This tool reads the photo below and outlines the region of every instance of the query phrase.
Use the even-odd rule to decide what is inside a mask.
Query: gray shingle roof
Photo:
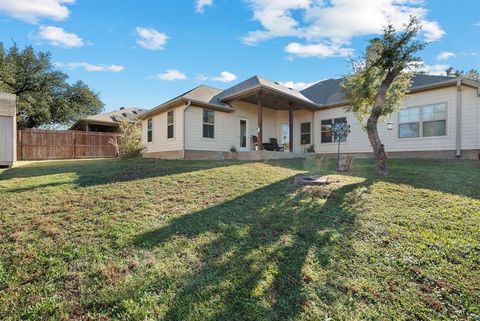
[[[335,79],[330,79],[319,82],[301,91],[304,96],[318,104],[323,105],[340,104],[344,102],[343,93],[341,85],[343,78],[339,78]],[[410,89],[411,90],[421,87],[435,84],[455,79],[455,77],[419,74],[415,74],[412,78],[412,85]]]
[[[256,75],[234,86],[227,89],[220,93],[216,98],[220,101],[233,96],[240,94],[259,87],[263,87],[269,89],[287,96],[290,96],[306,103],[313,104],[311,100],[306,97],[300,92],[284,86],[278,83],[269,80],[260,76]]]
[[[270,90],[285,97],[289,100],[293,98],[308,105],[312,108],[344,103],[343,94],[341,84],[344,78],[330,79],[321,81],[301,91],[297,91],[274,82],[259,76],[254,76],[227,89],[223,90],[205,85],[201,85],[174,98],[144,113],[143,118],[149,116],[159,110],[170,107],[172,103],[176,103],[182,101],[191,101],[192,103],[201,105],[226,111],[235,111],[226,101],[231,97],[248,93],[260,88]],[[454,81],[456,77],[415,74],[412,78],[412,85],[411,90],[418,88],[445,82]]]
[[[109,122],[116,123],[125,120],[131,121],[135,119],[145,112],[147,110],[143,109],[134,107],[128,108],[122,107],[121,109],[94,115],[88,116],[80,120],[88,121]]]
[[[204,85],[201,85],[186,93],[180,96],[185,99],[215,105],[219,107],[232,109],[229,105],[221,101],[217,96],[223,91],[220,89]]]
[[[197,104],[204,104],[209,107],[216,108],[227,111],[233,111],[234,109],[230,106],[217,98],[218,94],[223,90],[205,85],[200,85],[165,102],[144,113],[143,118],[147,117],[159,111],[170,107],[174,103],[190,101]]]

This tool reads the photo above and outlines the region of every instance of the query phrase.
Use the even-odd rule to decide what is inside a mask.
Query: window
[[[172,110],[167,113],[167,139],[175,138],[174,137],[174,111]]]
[[[205,109],[203,111],[203,137],[206,138],[214,138],[214,120],[215,116],[214,111],[213,111]]]
[[[311,123],[309,122],[304,122],[306,123],[301,123],[301,144],[304,145],[309,145],[311,142]]]
[[[321,123],[321,143],[331,143],[332,141],[332,132],[330,131],[332,123],[332,120],[322,120]]]
[[[446,135],[446,128],[447,108],[446,104],[437,104],[435,105],[423,106],[423,130],[422,132],[424,137],[437,136],[441,136]]]
[[[440,136],[446,135],[446,129],[447,107],[446,103],[442,103],[440,104],[435,104],[403,109],[399,113],[399,138],[425,137]]]
[[[416,108],[410,108],[401,110],[399,114],[399,137],[404,138],[419,137],[420,129],[420,108],[418,107]]]
[[[321,121],[321,143],[327,143],[338,142],[338,140],[333,138],[333,134],[331,131],[332,124],[343,123],[347,123],[347,121],[345,117],[341,117],[343,118],[330,119]],[[342,138],[341,142],[346,142],[346,137]]]
[[[147,122],[147,142],[152,142],[153,138],[153,130],[152,119],[148,119]]]

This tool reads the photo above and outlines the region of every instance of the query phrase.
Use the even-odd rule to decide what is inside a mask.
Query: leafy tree
[[[65,125],[85,116],[99,113],[104,109],[98,93],[93,91],[84,83],[80,81],[73,84],[67,82],[68,76],[55,68],[51,61],[50,54],[43,52],[36,52],[30,45],[21,51],[16,45],[7,50],[0,42],[0,91],[12,93],[17,95],[17,124],[19,128],[31,128],[48,125],[59,124]]]
[[[446,72],[447,76],[452,76],[463,77],[474,80],[479,81],[480,81],[480,73],[479,71],[475,69],[471,69],[468,71],[464,71],[456,69],[456,71],[453,67],[449,67],[445,72]]]
[[[346,99],[349,105],[346,110],[353,112],[358,120],[365,125],[366,131],[373,150],[377,175],[384,176],[388,175],[385,150],[378,133],[377,126],[379,119],[389,115],[398,108],[411,83],[411,73],[406,71],[411,66],[420,63],[421,59],[413,55],[424,47],[425,43],[415,38],[420,29],[419,19],[411,17],[410,21],[403,26],[403,30],[399,32],[391,25],[386,26],[383,31],[383,35],[370,41],[370,45],[365,58],[352,62],[352,73],[345,77],[343,84]]]

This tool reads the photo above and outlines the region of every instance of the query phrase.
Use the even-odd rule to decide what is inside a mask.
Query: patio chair
[[[257,150],[258,148],[258,140],[257,136],[253,135],[252,134],[252,139],[254,147],[254,150]]]
[[[265,143],[265,142],[261,145],[263,145],[263,149],[267,151],[272,151],[276,150],[273,148],[275,148],[274,144],[270,143]],[[252,135],[252,139],[254,144],[254,147],[257,147],[258,145],[258,140],[257,136]],[[256,150],[258,149],[256,148],[255,148]]]
[[[270,144],[272,145],[272,149],[273,151],[284,152],[284,148],[283,146],[279,146],[278,144],[278,140],[275,138],[270,138]]]

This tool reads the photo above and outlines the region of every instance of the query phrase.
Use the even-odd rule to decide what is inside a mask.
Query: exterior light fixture
[[[387,130],[393,130],[393,123],[394,122],[391,121],[387,122]]]

